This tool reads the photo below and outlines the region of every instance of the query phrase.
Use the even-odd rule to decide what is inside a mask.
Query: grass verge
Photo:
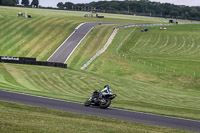
[[[141,132],[139,133],[146,132],[156,133],[163,132],[165,133],[170,132],[185,133],[190,131],[184,131],[167,128],[140,124],[112,119],[101,117],[97,117],[66,112],[43,108],[14,103],[0,101],[0,132],[42,132],[57,133],[61,132],[76,133],[83,133],[90,132],[103,133],[101,132],[108,133],[126,133]]]

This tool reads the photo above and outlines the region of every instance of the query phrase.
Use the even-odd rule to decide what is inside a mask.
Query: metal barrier
[[[36,58],[32,58],[20,57],[4,56],[0,56],[0,62],[5,63],[9,63],[22,64],[33,65],[48,66],[54,67],[67,68],[67,64],[55,62],[38,61],[36,61]]]

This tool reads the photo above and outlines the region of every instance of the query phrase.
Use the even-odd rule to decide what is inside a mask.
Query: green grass
[[[167,31],[160,31],[158,27],[149,27],[149,32],[143,33],[137,30],[132,32],[132,28],[120,30],[106,52],[97,58],[85,71],[81,71],[80,67],[92,57],[105,43],[113,29],[113,26],[101,26],[95,27],[87,37],[83,41],[68,61],[69,69],[64,69],[34,66],[7,64],[0,63],[0,89],[27,93],[37,95],[69,100],[83,103],[91,94],[94,90],[101,89],[105,84],[109,84],[114,93],[118,95],[112,102],[112,107],[122,108],[126,109],[153,113],[200,120],[200,87],[200,80],[198,74],[199,58],[199,25],[177,25],[179,26],[168,27]],[[77,12],[53,10],[47,10],[20,8],[0,7],[0,55],[36,57],[40,60],[46,60],[53,52],[71,33],[77,25],[83,22],[92,21],[113,22],[130,24],[139,23],[164,23],[168,20],[156,18],[144,17],[125,16],[121,15],[105,14],[105,19],[91,18],[83,18],[84,12]],[[17,12],[24,12],[26,11],[34,17],[30,19],[21,18],[17,18]],[[131,33],[126,42],[119,46],[130,32]],[[192,71],[196,72],[194,77]],[[172,70],[176,70],[175,74]],[[160,69],[157,68],[158,64]]]
[[[200,25],[178,25],[176,26],[168,26],[167,31],[159,30],[159,27],[149,27],[149,32],[144,33],[140,31],[133,28],[125,29],[120,30],[106,52],[91,64],[87,69],[89,71],[93,71],[99,73],[104,73],[122,77],[138,79],[143,77],[142,75],[146,76],[143,81],[147,81],[148,75],[155,78],[149,80],[151,81],[154,79],[160,81],[159,79],[168,78],[164,80],[169,81],[168,79],[173,78],[171,80],[178,79],[174,81],[180,80],[180,82],[187,82],[184,88],[193,89],[199,89],[200,84],[199,83],[200,71],[199,67],[200,63],[199,57],[200,49],[199,45],[200,39],[198,35],[200,32]],[[126,42],[124,41],[129,33],[131,33]],[[193,85],[190,87],[188,86]]]
[[[124,24],[133,23],[161,23],[159,22],[165,23],[168,21],[164,19],[154,18],[148,18],[147,16],[144,22],[144,17],[139,17],[119,15],[107,14],[102,14],[105,15],[105,19],[91,18],[85,18],[82,16],[86,13],[84,12],[65,11],[55,10],[34,9],[28,8],[4,7],[0,6],[0,54],[2,56],[7,56],[34,57],[40,60],[47,60],[50,56],[63,41],[74,31],[75,27],[84,22],[107,22],[126,23]],[[32,17],[31,19],[19,18],[17,16],[18,12],[24,12],[22,13],[28,12]]]
[[[175,26],[167,26],[167,30],[166,31],[162,30],[163,31],[159,30],[159,27],[149,27],[150,32],[140,32],[139,30],[135,30],[128,38],[126,44],[123,40],[125,39],[125,38],[134,28],[125,29],[119,30],[118,34],[112,44],[109,48],[109,52],[110,51],[115,54],[120,55],[124,54],[128,57],[139,58],[150,58],[163,59],[161,58],[167,59],[185,61],[185,60],[194,61],[198,61],[200,47],[199,46],[200,37],[198,35],[200,31],[199,29],[200,25],[177,25]],[[123,41],[123,45],[117,50],[118,47],[122,41]],[[145,27],[140,27],[141,29]]]
[[[130,109],[134,110],[172,115],[177,114],[184,116],[185,112],[192,112],[192,107],[196,108],[200,103],[200,99],[192,100],[188,97],[192,95],[200,96],[200,72],[199,67],[200,63],[199,56],[200,51],[199,47],[200,37],[199,39],[200,25],[177,25],[175,26],[167,26],[167,31],[159,30],[159,27],[149,27],[149,32],[144,33],[134,28],[122,29],[118,31],[118,33],[106,52],[97,58],[91,65],[86,68],[86,72],[93,72],[110,77],[119,78],[120,80],[116,82],[119,83],[124,87],[120,88],[120,85],[116,86],[118,88],[120,94],[128,98],[120,101],[115,107]],[[69,63],[70,68],[79,70],[82,64],[86,62],[85,58],[94,56],[93,51],[86,46],[92,46],[98,43],[96,40],[96,43],[92,42],[87,43],[83,42],[72,56]],[[179,109],[175,108],[186,104],[190,106],[186,111],[182,107]],[[79,59],[81,51],[87,51],[87,54],[83,54]],[[92,36],[90,33],[86,40],[91,40]],[[200,116],[199,112],[193,117]],[[144,86],[138,83],[144,83],[147,85]],[[96,35],[99,33],[96,30]],[[124,93],[120,93],[121,90]],[[126,38],[127,42],[124,41]],[[120,47],[121,41],[122,45]],[[79,60],[74,60],[78,58]],[[176,103],[181,101],[181,103]]]
[[[69,67],[73,69],[79,69],[87,62],[102,48],[103,48],[108,39],[112,33],[115,26],[99,26],[95,27],[81,43],[81,44],[72,55],[67,62],[68,66]]]
[[[114,99],[112,103],[112,107],[114,107],[132,110],[154,113],[180,117],[200,120],[200,115],[198,115],[200,110],[199,103],[200,105],[200,91],[194,90],[174,88],[174,89],[152,83],[143,82],[138,80],[121,78],[122,77],[111,76],[107,74],[100,74],[88,72],[72,70],[70,69],[64,69],[48,67],[31,66],[27,65],[4,64],[0,64],[0,89],[26,93],[43,96],[79,102],[83,103],[91,94],[95,90],[100,89],[106,84],[110,84],[112,91],[118,95],[116,99]]]
[[[19,18],[18,19],[17,14],[20,10],[21,11],[25,12],[27,10],[24,8],[12,8],[0,7],[0,12],[3,16],[0,20],[0,55],[3,56],[31,57],[35,57],[39,60],[47,60],[50,56],[61,43],[72,33],[77,25],[81,23],[81,21],[77,21],[72,19],[69,17],[44,16],[37,14],[33,14],[38,12],[36,11],[38,10],[27,9],[29,14],[33,15],[31,19]],[[46,13],[48,12],[44,10]],[[42,10],[39,11],[42,12]]]
[[[74,31],[75,27],[84,22],[112,22],[124,24],[145,23],[165,23],[168,21],[164,19],[146,17],[145,21],[144,20],[145,17],[140,17],[128,16],[112,14],[102,14],[105,15],[105,19],[93,18],[87,18],[83,17],[84,14],[89,12],[67,11],[55,10],[33,9],[29,8],[9,7],[0,6],[0,37],[1,35],[0,42],[0,56],[9,56],[34,57],[40,60],[47,60],[50,56],[69,35]],[[18,19],[17,15],[19,11],[25,14],[25,11],[33,17],[31,19],[19,18]]]
[[[170,132],[177,133],[185,133],[190,131],[185,131],[172,129],[168,128],[145,125],[129,122],[106,118],[102,117],[97,117],[72,113],[65,112],[63,111],[59,111],[37,107],[29,106],[15,103],[11,103],[2,101],[0,101],[0,132],[41,132],[58,133],[62,132],[75,133],[83,133],[90,132],[103,133],[101,132],[108,133],[133,133],[137,132],[144,133],[142,132],[149,133],[147,132],[156,133],[161,133],[159,132],[166,133]]]

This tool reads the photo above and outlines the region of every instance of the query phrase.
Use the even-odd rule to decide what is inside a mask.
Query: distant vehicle
[[[97,14],[96,13],[96,18],[104,18],[104,16],[100,16]]]
[[[146,28],[141,30],[143,32],[147,32],[149,30]]]
[[[169,23],[174,23],[174,21],[173,20],[169,20]]]
[[[88,17],[88,14],[85,14],[84,17]]]

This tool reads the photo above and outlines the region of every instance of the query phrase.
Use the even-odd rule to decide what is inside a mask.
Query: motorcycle
[[[94,92],[93,93],[91,98],[90,96],[89,100],[88,98],[84,104],[86,106],[90,106],[90,105],[94,106],[98,106],[103,109],[105,109],[109,107],[111,103],[111,100],[115,98],[116,96],[116,94],[103,94],[100,98],[100,93],[98,91],[96,91]]]

